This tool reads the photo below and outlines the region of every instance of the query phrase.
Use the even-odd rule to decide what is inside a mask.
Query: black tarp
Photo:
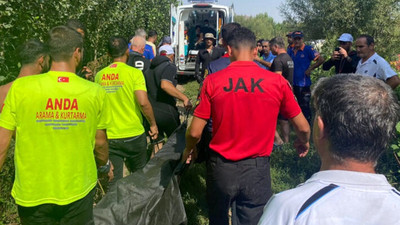
[[[185,146],[186,121],[171,135],[163,147],[147,164],[144,168],[116,182],[115,186],[107,193],[94,209],[94,220],[96,225],[179,225],[187,223],[186,215],[177,180],[175,173],[181,166],[180,159]]]

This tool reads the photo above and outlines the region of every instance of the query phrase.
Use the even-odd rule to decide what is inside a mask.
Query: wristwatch
[[[109,172],[111,167],[110,162],[110,160],[108,160],[106,165],[102,166],[99,167],[98,170],[99,173],[107,173]]]

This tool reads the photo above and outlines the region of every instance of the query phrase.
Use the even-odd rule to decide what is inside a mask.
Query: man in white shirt
[[[301,225],[306,224],[311,225],[354,225],[399,224],[400,218],[400,193],[388,183],[384,175],[376,174],[375,169],[379,156],[387,147],[395,134],[395,127],[400,118],[400,107],[390,87],[379,80],[371,77],[359,75],[338,75],[330,78],[321,79],[317,84],[313,92],[316,113],[313,130],[313,137],[316,149],[321,159],[321,169],[303,184],[293,189],[282,192],[273,196],[265,207],[259,225]]]
[[[356,74],[375,77],[384,81],[390,86],[394,89],[400,84],[400,80],[395,71],[391,68],[389,63],[375,52],[374,47],[375,45],[373,37],[369,35],[362,35],[357,38],[356,43],[356,48],[357,54],[361,59],[357,66]]]

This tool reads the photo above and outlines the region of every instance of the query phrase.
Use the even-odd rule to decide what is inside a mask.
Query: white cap
[[[353,42],[353,38],[351,34],[347,33],[343,33],[339,38],[338,41],[349,42]]]
[[[164,45],[159,48],[159,53],[163,52],[161,51],[166,51],[166,53],[167,55],[174,54],[174,51],[171,45]]]

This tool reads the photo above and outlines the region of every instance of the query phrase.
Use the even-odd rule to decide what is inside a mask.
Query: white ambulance
[[[233,10],[233,6],[225,6],[216,4],[217,1],[207,0],[192,0],[187,4],[176,7],[172,4],[171,11],[170,36],[172,40],[172,46],[175,52],[175,61],[178,71],[178,75],[194,75],[195,66],[195,62],[201,40],[204,33],[212,33],[218,39],[221,28],[223,24],[233,22],[234,13]]]

